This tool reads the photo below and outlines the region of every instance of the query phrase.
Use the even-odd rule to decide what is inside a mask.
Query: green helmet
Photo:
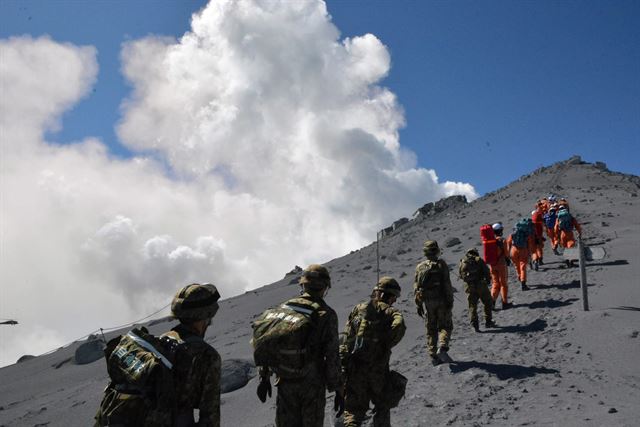
[[[437,255],[440,253],[440,249],[436,240],[428,240],[424,242],[423,251],[426,256],[433,255]]]
[[[184,287],[177,293],[173,299],[171,306],[171,310],[174,317],[183,320],[199,320],[208,319],[214,317],[218,310],[219,306],[217,302],[220,297],[218,290],[213,284],[208,283],[206,284],[191,284]]]
[[[329,288],[331,287],[331,283],[330,276],[328,270],[324,266],[317,264],[312,264],[305,269],[299,281],[299,284],[310,289],[314,289],[321,290],[328,287]]]
[[[394,295],[399,298],[401,294],[401,288],[398,282],[394,279],[386,276],[381,278],[374,289],[374,291],[378,291]]]

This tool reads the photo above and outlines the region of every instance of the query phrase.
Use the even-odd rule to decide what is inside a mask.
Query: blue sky
[[[354,1],[328,1],[328,10],[344,38],[373,32],[391,51],[392,69],[383,84],[396,93],[405,112],[406,126],[401,132],[401,144],[417,153],[419,166],[435,169],[440,179],[471,182],[480,194],[491,191],[540,166],[580,153],[587,161],[604,160],[611,169],[636,174],[640,173],[640,34],[636,25],[640,16],[640,3],[633,1],[553,1],[525,2],[503,1],[404,2]],[[49,34],[54,40],[97,46],[100,73],[92,94],[64,116],[62,131],[47,136],[51,141],[66,141],[99,135],[117,155],[128,156],[115,135],[114,125],[120,116],[119,105],[130,89],[119,72],[121,43],[150,34],[179,36],[189,29],[190,14],[207,4],[203,1],[1,1],[0,36]]]

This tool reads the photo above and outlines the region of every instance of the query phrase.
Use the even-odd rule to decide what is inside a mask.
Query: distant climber
[[[414,288],[415,302],[418,315],[426,318],[427,346],[431,361],[434,366],[444,362],[450,362],[451,359],[448,354],[453,325],[452,319],[453,297],[453,290],[447,265],[445,261],[439,258],[440,251],[437,241],[428,240],[424,243],[423,252],[427,259],[417,264],[414,281]]]
[[[506,241],[503,237],[503,227],[502,223],[498,222],[493,224],[492,228],[496,237],[498,251],[496,263],[489,266],[490,268],[492,284],[491,295],[494,307],[499,295],[502,301],[502,308],[505,309],[511,306],[508,301],[508,272],[507,268],[511,263]]]
[[[486,328],[497,327],[492,318],[493,301],[488,287],[491,279],[490,269],[480,256],[477,249],[471,247],[460,261],[459,266],[459,275],[465,284],[465,292],[467,295],[470,323],[475,331],[479,333],[479,323],[477,311],[478,299],[483,302],[485,326]]]
[[[530,290],[526,283],[527,279],[527,273],[526,269],[528,264],[529,254],[530,240],[532,240],[530,222],[525,217],[517,222],[511,234],[507,239],[507,245],[511,259],[515,267],[522,290]],[[509,308],[510,304],[506,307]]]
[[[543,217],[547,234],[551,242],[552,250],[555,255],[559,255],[557,249],[558,245],[558,241],[557,236],[555,232],[555,228],[557,213],[557,209],[556,205],[552,205],[548,210]]]
[[[545,238],[544,237],[544,215],[542,203],[538,203],[531,214],[531,218],[534,227],[533,240],[533,251],[531,255],[534,270],[538,271],[540,265],[543,265],[543,254]]]
[[[392,306],[401,294],[401,288],[397,281],[390,277],[382,277],[374,288],[371,299],[355,306],[351,312],[344,328],[343,341],[340,346],[340,354],[345,384],[345,404],[344,427],[354,427],[362,425],[371,401],[376,409],[373,418],[373,426],[390,427],[390,410],[396,402],[389,402],[389,393],[393,391],[389,362],[391,354],[391,348],[398,344],[404,335],[406,328],[401,312]]]
[[[270,377],[272,372],[276,374],[275,384],[277,389],[275,426],[280,427],[296,426],[323,427],[326,391],[335,392],[334,408],[340,416],[344,409],[344,398],[341,388],[337,314],[323,299],[331,285],[331,278],[326,267],[316,264],[312,264],[304,270],[299,281],[302,292],[300,296],[288,300],[279,306],[265,311],[253,324],[253,334],[254,360],[259,369],[260,380],[257,390],[258,397],[263,403],[271,393]]]
[[[567,209],[560,208],[558,212],[554,231],[557,237],[559,244],[564,248],[570,248],[576,245],[575,237],[573,231],[576,230],[579,236],[581,233],[581,226],[577,221],[570,213]]]

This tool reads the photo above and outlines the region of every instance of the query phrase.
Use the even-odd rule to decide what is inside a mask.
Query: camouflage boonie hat
[[[425,255],[432,254],[436,254],[440,252],[440,249],[438,245],[437,241],[432,240],[428,240],[424,242],[423,251]]]
[[[479,256],[479,253],[477,249],[475,248],[471,248],[466,251],[466,254],[474,255],[475,256]]]
[[[214,317],[217,312],[219,307],[218,302],[220,295],[217,289],[213,284],[208,283],[206,284],[191,284],[184,287],[177,293],[173,299],[171,306],[172,315],[176,318],[187,320],[199,320],[208,319]]]
[[[331,282],[329,273],[327,269],[323,266],[318,264],[312,264],[304,270],[298,284],[308,287],[310,289],[323,289],[331,286]]]
[[[379,291],[384,293],[388,293],[394,295],[399,298],[401,294],[401,288],[398,282],[394,279],[386,276],[381,278],[374,289],[374,291]]]

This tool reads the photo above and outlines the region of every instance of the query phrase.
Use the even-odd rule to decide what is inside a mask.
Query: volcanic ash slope
[[[392,414],[393,426],[552,425],[634,426],[640,418],[640,279],[640,219],[638,201],[640,178],[608,171],[603,163],[587,164],[576,157],[536,171],[499,190],[470,203],[455,197],[425,206],[417,216],[405,224],[398,223],[380,242],[380,273],[398,278],[404,294],[397,304],[405,316],[408,328],[405,339],[393,350],[392,367],[409,378],[406,396]],[[518,218],[529,215],[537,198],[552,192],[568,198],[572,212],[582,225],[585,244],[605,247],[607,258],[587,263],[590,311],[582,311],[579,268],[569,268],[545,246],[545,263],[539,271],[529,271],[530,292],[520,291],[513,268],[509,271],[511,309],[493,313],[499,328],[476,333],[470,328],[462,284],[456,276],[458,262],[468,247],[480,247],[479,226],[501,220],[508,230]],[[89,426],[107,380],[104,361],[78,365],[72,356],[80,343],[0,370],[0,426]],[[415,313],[411,289],[415,266],[422,258],[421,247],[426,238],[438,240],[443,250],[443,258],[449,263],[456,292],[453,336],[450,354],[457,362],[432,368],[425,353],[424,323]],[[259,312],[297,294],[297,271],[275,283],[224,301],[206,339],[219,351],[224,360],[251,359],[250,322]],[[326,300],[339,314],[341,328],[354,304],[367,298],[376,280],[376,243],[327,263],[334,282]],[[255,396],[256,378],[245,386],[222,395],[222,425],[231,426],[273,426],[276,395],[262,405]],[[152,332],[161,333],[173,324],[161,321],[150,327]],[[326,426],[334,422],[331,416],[332,396],[328,396]]]

